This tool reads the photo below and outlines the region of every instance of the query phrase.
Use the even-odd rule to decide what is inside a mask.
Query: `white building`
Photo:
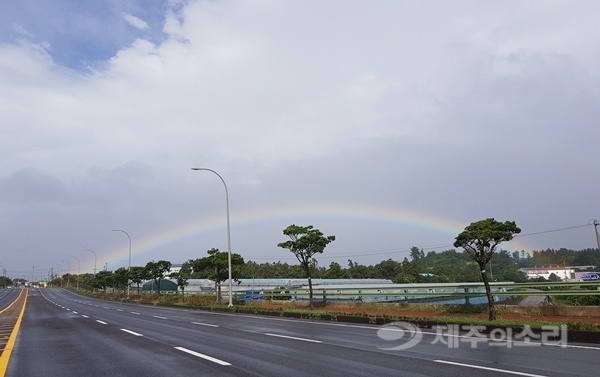
[[[538,266],[530,268],[522,268],[518,270],[526,274],[528,278],[532,279],[542,277],[547,280],[550,278],[550,275],[555,274],[559,278],[564,281],[575,279],[575,271],[573,267],[565,266],[566,267],[554,266],[545,266],[537,267]]]

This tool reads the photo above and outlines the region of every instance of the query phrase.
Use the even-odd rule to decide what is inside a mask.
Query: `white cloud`
[[[143,20],[138,17],[135,16],[127,13],[122,13],[123,18],[129,25],[134,27],[140,30],[145,30],[149,28],[149,25]]]
[[[22,171],[32,171],[55,182],[68,193],[51,197],[59,207],[68,207],[73,217],[79,207],[87,229],[112,227],[111,222],[128,221],[139,235],[197,216],[198,212],[222,211],[220,191],[212,201],[195,202],[222,189],[211,178],[191,174],[190,166],[214,167],[227,179],[235,206],[253,209],[293,203],[342,200],[394,208],[409,207],[469,222],[491,216],[517,220],[525,232],[559,228],[600,216],[589,209],[599,182],[590,153],[596,149],[598,108],[598,51],[598,36],[591,10],[556,1],[550,6],[533,2],[481,3],[477,2],[429,3],[288,3],[268,2],[192,2],[164,11],[164,40],[147,38],[149,24],[128,12],[121,14],[128,24],[142,31],[133,43],[122,45],[109,60],[86,73],[63,68],[52,59],[57,48],[68,48],[54,43],[53,52],[34,43],[0,43],[0,79],[6,88],[0,94],[0,178],[14,186]],[[410,234],[359,241],[381,249],[400,243],[407,247],[448,237],[437,233],[413,239]],[[254,237],[237,240],[249,259],[275,247]],[[38,216],[37,228],[42,229],[44,220],[67,223],[71,220],[49,211],[48,218]],[[587,244],[573,238],[570,245],[538,243],[539,247],[580,247]],[[83,229],[81,234],[108,248],[113,244]],[[364,226],[365,232],[381,233],[368,222],[350,228]],[[269,224],[277,235],[287,224]],[[337,236],[355,238],[355,230]],[[221,242],[218,235],[204,242]],[[33,186],[47,187],[32,179]]]

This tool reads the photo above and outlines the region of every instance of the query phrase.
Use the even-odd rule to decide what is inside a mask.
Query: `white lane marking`
[[[295,319],[284,318],[268,317],[253,315],[236,314],[213,312],[204,312],[203,315],[226,316],[234,316],[248,318],[256,320],[290,322],[299,322]],[[320,322],[316,321],[314,322],[303,322],[316,326],[341,327],[365,329],[377,330],[380,328],[373,325],[374,326],[359,325],[339,323],[333,323],[329,321]],[[568,348],[585,349],[600,350],[600,347],[594,346],[586,346],[554,344],[542,344],[542,346],[548,346]],[[423,334],[433,335],[438,336],[439,334],[435,332],[430,332],[422,329]],[[453,335],[449,334],[444,336],[450,336],[462,338],[466,336],[460,335]],[[524,343],[522,340],[518,342]]]
[[[511,374],[522,376],[533,377],[547,377],[547,376],[535,374],[513,371],[503,369],[488,367],[481,366],[454,362],[442,360],[433,360],[434,362],[447,364],[466,367],[485,370],[493,371],[502,373]]]
[[[89,318],[89,316],[85,315],[80,315],[85,318]]]
[[[200,358],[225,366],[227,366],[231,365],[231,364],[222,360],[206,355],[187,349],[183,347],[173,347],[176,349],[187,353]]]
[[[322,343],[322,341],[321,341],[310,339],[295,337],[282,335],[269,333],[264,334],[266,335],[276,337],[285,338],[290,339],[303,341],[310,342],[318,343]]]
[[[169,318],[161,316],[155,315],[152,317],[159,319],[165,319],[165,320]]]
[[[98,323],[106,325],[108,323],[100,320],[96,320],[97,323],[98,321]]]
[[[140,313],[136,312],[129,312],[132,314],[136,315],[140,315]]]
[[[133,335],[138,336],[143,336],[142,334],[138,333],[135,332],[127,329],[120,329],[120,330]]]
[[[219,325],[204,323],[194,322],[190,322],[193,324],[205,326],[214,327],[219,327]]]
[[[71,313],[78,314],[78,312],[76,311],[71,311],[73,312]]]
[[[122,309],[116,309],[116,311],[118,311],[122,312],[124,310]]]

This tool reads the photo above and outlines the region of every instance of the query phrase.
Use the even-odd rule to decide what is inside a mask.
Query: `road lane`
[[[108,367],[102,360],[115,359],[109,366],[113,375],[129,375],[139,367],[147,376],[160,375],[165,369],[185,375],[188,367],[194,370],[209,368],[212,375],[302,376],[306,375],[347,376],[375,375],[380,376],[396,376],[400,373],[407,376],[490,376],[507,375],[542,376],[595,375],[599,367],[598,360],[600,349],[565,349],[554,347],[520,348],[494,347],[486,344],[474,349],[466,348],[450,349],[439,343],[432,343],[437,334],[425,333],[422,342],[407,350],[399,351],[382,350],[390,345],[376,335],[380,326],[346,324],[297,320],[283,318],[211,313],[194,310],[145,306],[102,301],[77,295],[65,290],[41,289],[37,298],[45,302],[32,301],[30,311],[45,312],[55,328],[51,333],[61,331],[86,340],[57,343],[57,339],[48,338],[53,349],[57,345],[67,350],[79,348],[85,351],[68,351],[70,357],[56,358],[52,368],[56,375],[76,375],[60,373],[63,368],[83,357],[86,375],[95,375]],[[21,373],[23,361],[31,362],[19,352],[12,371]],[[42,313],[25,320],[23,326],[44,320]],[[32,344],[40,341],[30,334],[22,336]],[[35,376],[31,368],[17,376]],[[98,352],[99,344],[101,349],[110,348],[109,356]]]
[[[0,289],[0,311],[4,309],[12,303],[18,296],[21,291],[21,289],[15,288],[3,288],[5,289]]]
[[[159,342],[148,342],[142,337],[133,336],[120,330],[120,328],[109,323],[103,324],[93,318],[95,313],[90,312],[89,318],[84,318],[81,314],[66,310],[67,306],[56,305],[46,299],[40,294],[32,293],[29,298],[22,327],[18,337],[17,343],[8,367],[7,376],[23,377],[42,376],[166,376],[174,373],[183,376],[197,375],[200,367],[206,374],[227,375],[218,371],[219,365],[200,364],[195,360],[180,356],[181,352]]]

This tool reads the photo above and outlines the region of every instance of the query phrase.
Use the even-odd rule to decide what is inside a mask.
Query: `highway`
[[[477,341],[475,349],[469,346],[475,342],[456,342],[457,347],[451,348],[432,330],[423,331],[421,340],[414,347],[402,350],[389,349],[403,343],[380,338],[382,326],[292,319],[277,317],[208,312],[196,310],[127,304],[88,298],[63,289],[42,288],[30,289],[25,312],[6,375],[15,377],[52,376],[211,376],[516,376],[596,376],[600,368],[600,345],[570,345],[566,347],[531,345],[511,345],[488,341]]]
[[[0,289],[0,310],[4,309],[14,301],[19,294],[21,290],[11,288],[8,288],[4,289]]]

